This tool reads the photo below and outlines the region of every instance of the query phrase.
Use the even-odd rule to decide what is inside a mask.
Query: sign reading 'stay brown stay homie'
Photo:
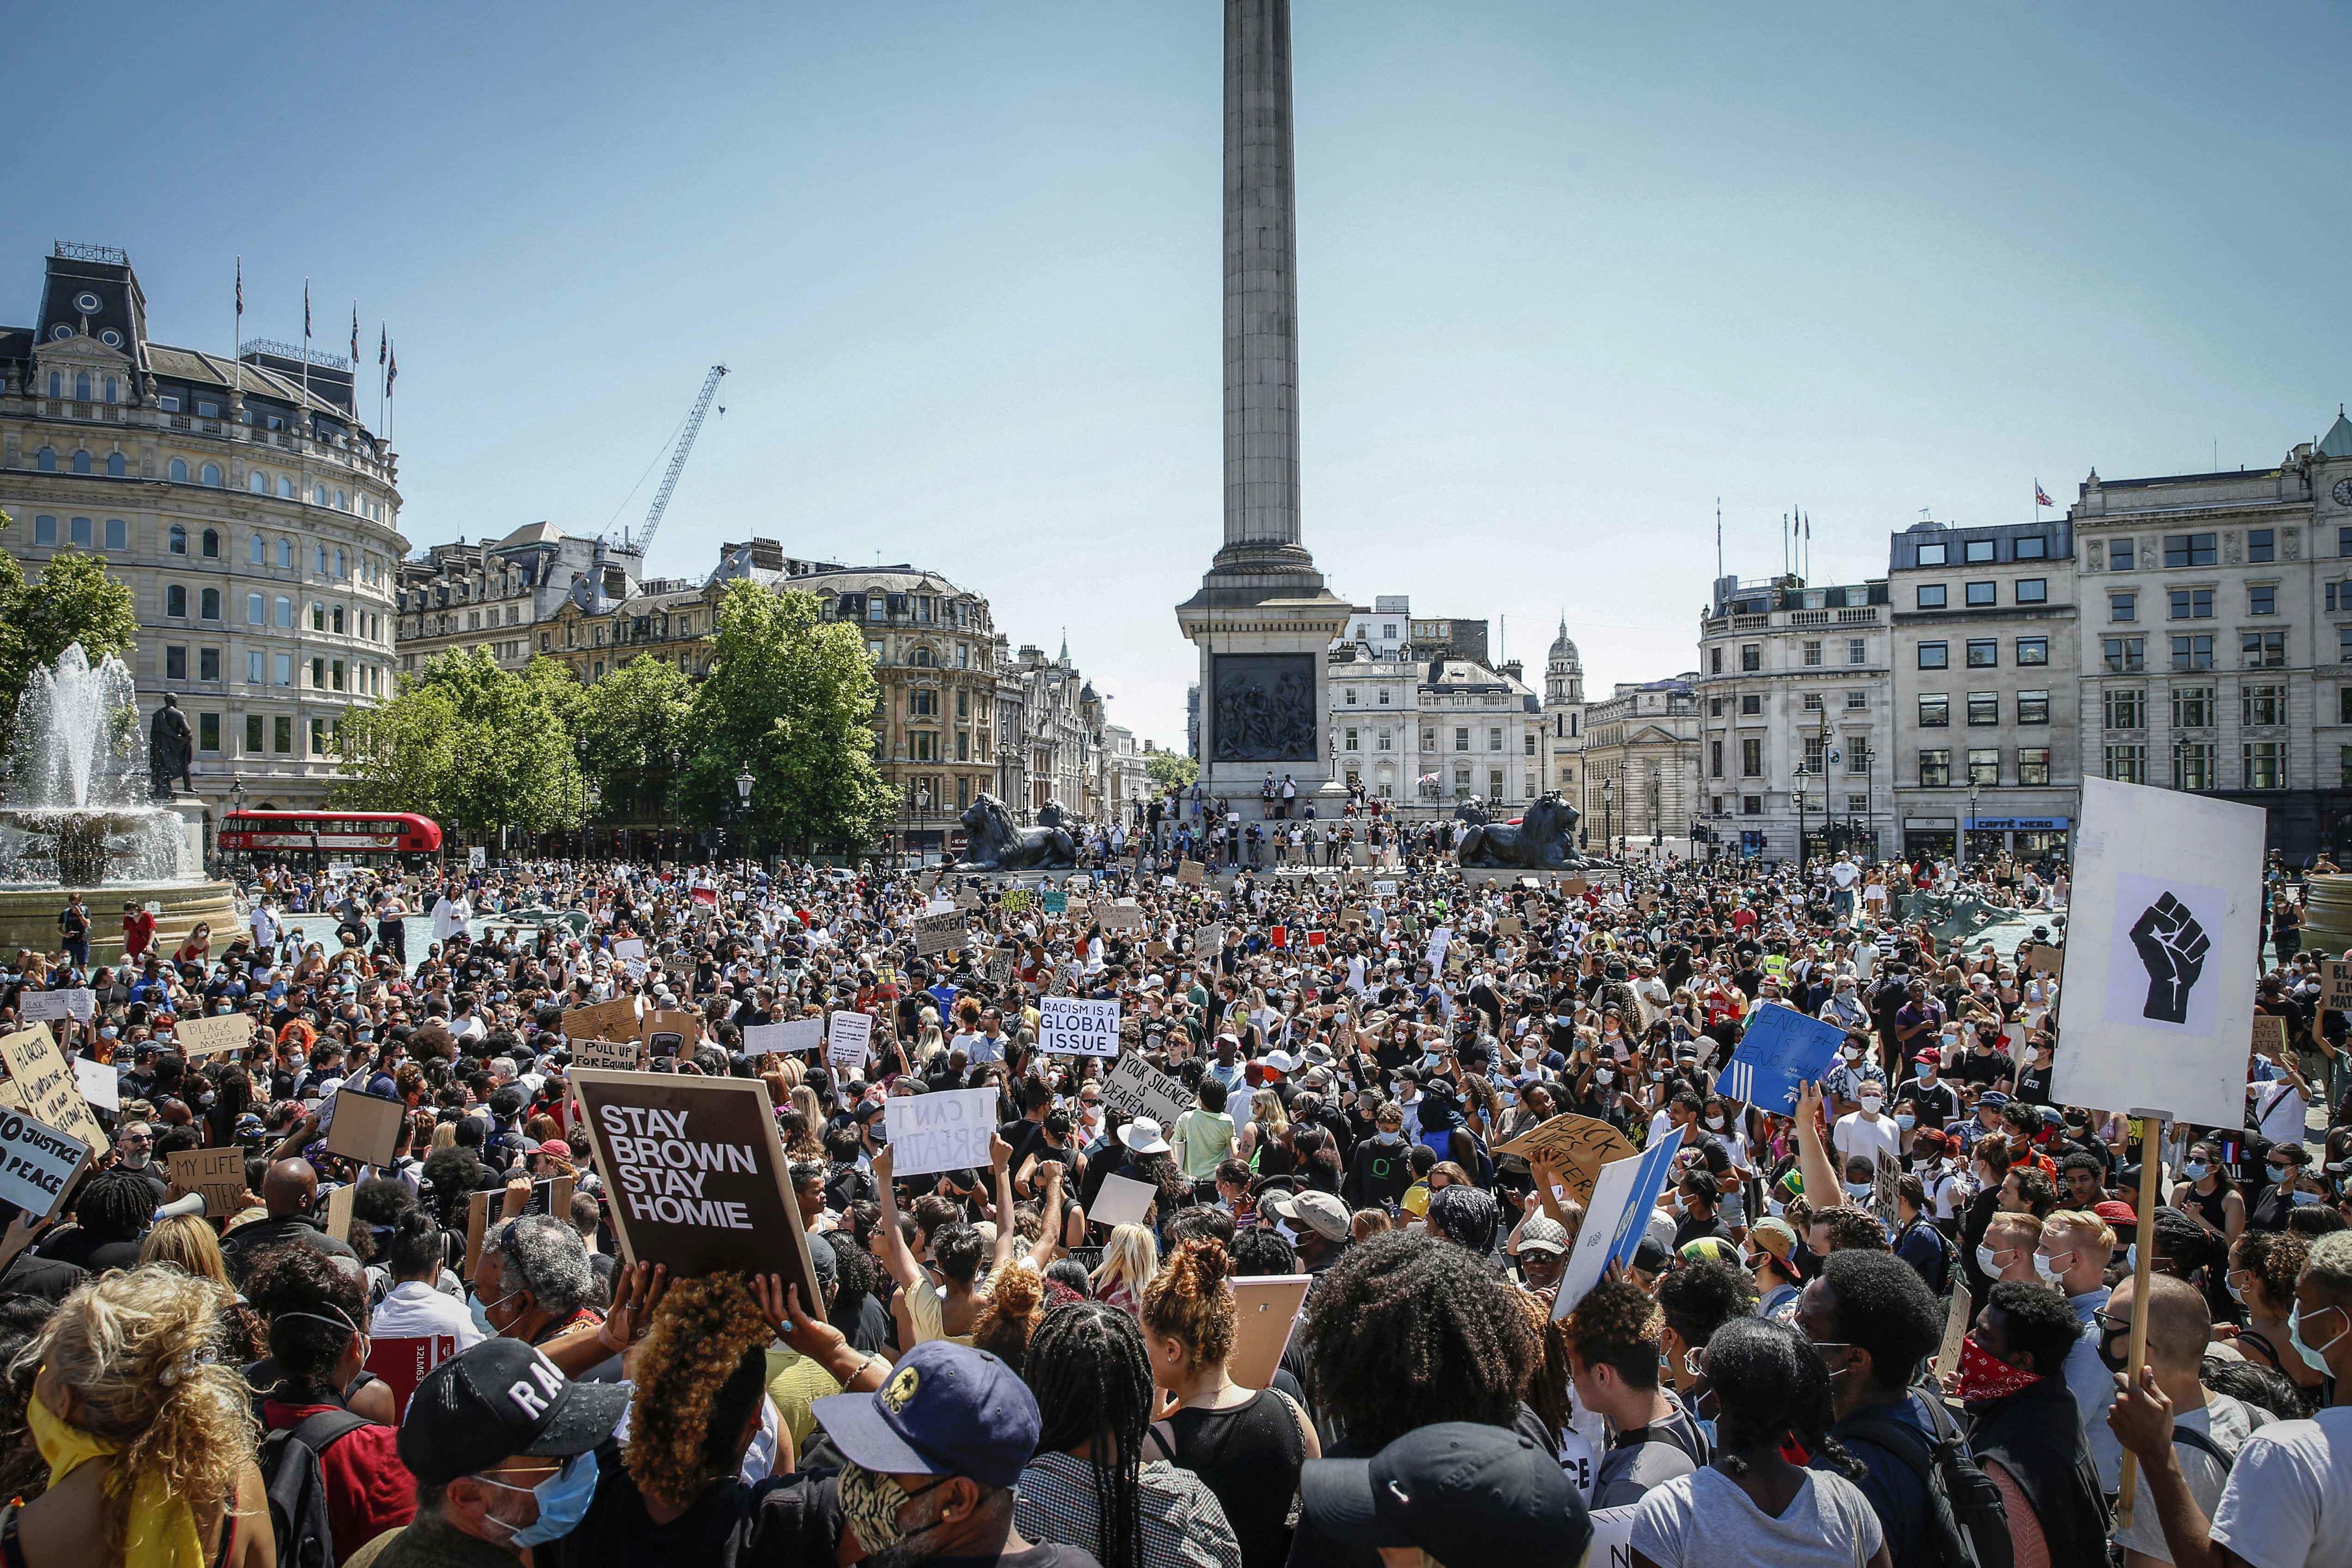
[[[580,1100],[625,1260],[665,1265],[673,1278],[727,1271],[781,1275],[788,1285],[798,1284],[804,1309],[821,1300],[765,1084],[760,1080],[576,1068],[567,1075]]]

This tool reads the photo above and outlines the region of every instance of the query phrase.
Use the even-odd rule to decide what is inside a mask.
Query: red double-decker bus
[[[234,810],[223,818],[216,841],[223,853],[280,855],[291,852],[313,852],[344,858],[358,855],[437,854],[443,841],[442,830],[432,819],[416,814],[321,811],[318,812]]]

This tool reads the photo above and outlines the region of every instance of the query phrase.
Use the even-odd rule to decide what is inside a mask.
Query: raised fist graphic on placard
[[[2144,911],[2131,928],[2130,937],[2149,979],[2143,1016],[2172,1024],[2186,1023],[2189,993],[2199,978],[2211,942],[2189,908],[2168,891]]]

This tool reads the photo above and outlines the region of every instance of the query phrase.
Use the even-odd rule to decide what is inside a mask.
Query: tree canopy
[[[583,821],[585,780],[574,753],[573,727],[585,698],[567,669],[552,661],[536,658],[521,674],[501,668],[485,647],[438,653],[387,702],[347,714],[337,734],[345,775],[331,791],[334,804],[355,809],[413,811],[475,833],[508,828],[537,833],[572,828]]]
[[[128,655],[138,631],[131,588],[109,574],[102,557],[65,548],[52,554],[37,579],[28,581],[12,551],[0,547],[0,715],[11,715],[34,668],[52,664],[66,647],[79,641],[94,665],[103,655]],[[5,541],[11,519],[0,512],[0,541]]]

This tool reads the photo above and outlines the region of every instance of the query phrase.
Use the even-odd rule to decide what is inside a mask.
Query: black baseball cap
[[[1370,1459],[1311,1460],[1301,1469],[1300,1490],[1303,1517],[1332,1541],[1363,1548],[1413,1548],[1456,1562],[1510,1563],[1517,1568],[1575,1568],[1584,1558],[1593,1534],[1586,1506],[1557,1460],[1528,1437],[1510,1428],[1453,1421],[1417,1428],[1391,1443]]]
[[[397,1449],[402,1461],[420,1481],[440,1485],[520,1456],[567,1458],[592,1449],[613,1435],[628,1405],[632,1391],[626,1384],[572,1383],[540,1351],[515,1339],[495,1338],[482,1342],[428,1373],[411,1399],[399,1432]]]

